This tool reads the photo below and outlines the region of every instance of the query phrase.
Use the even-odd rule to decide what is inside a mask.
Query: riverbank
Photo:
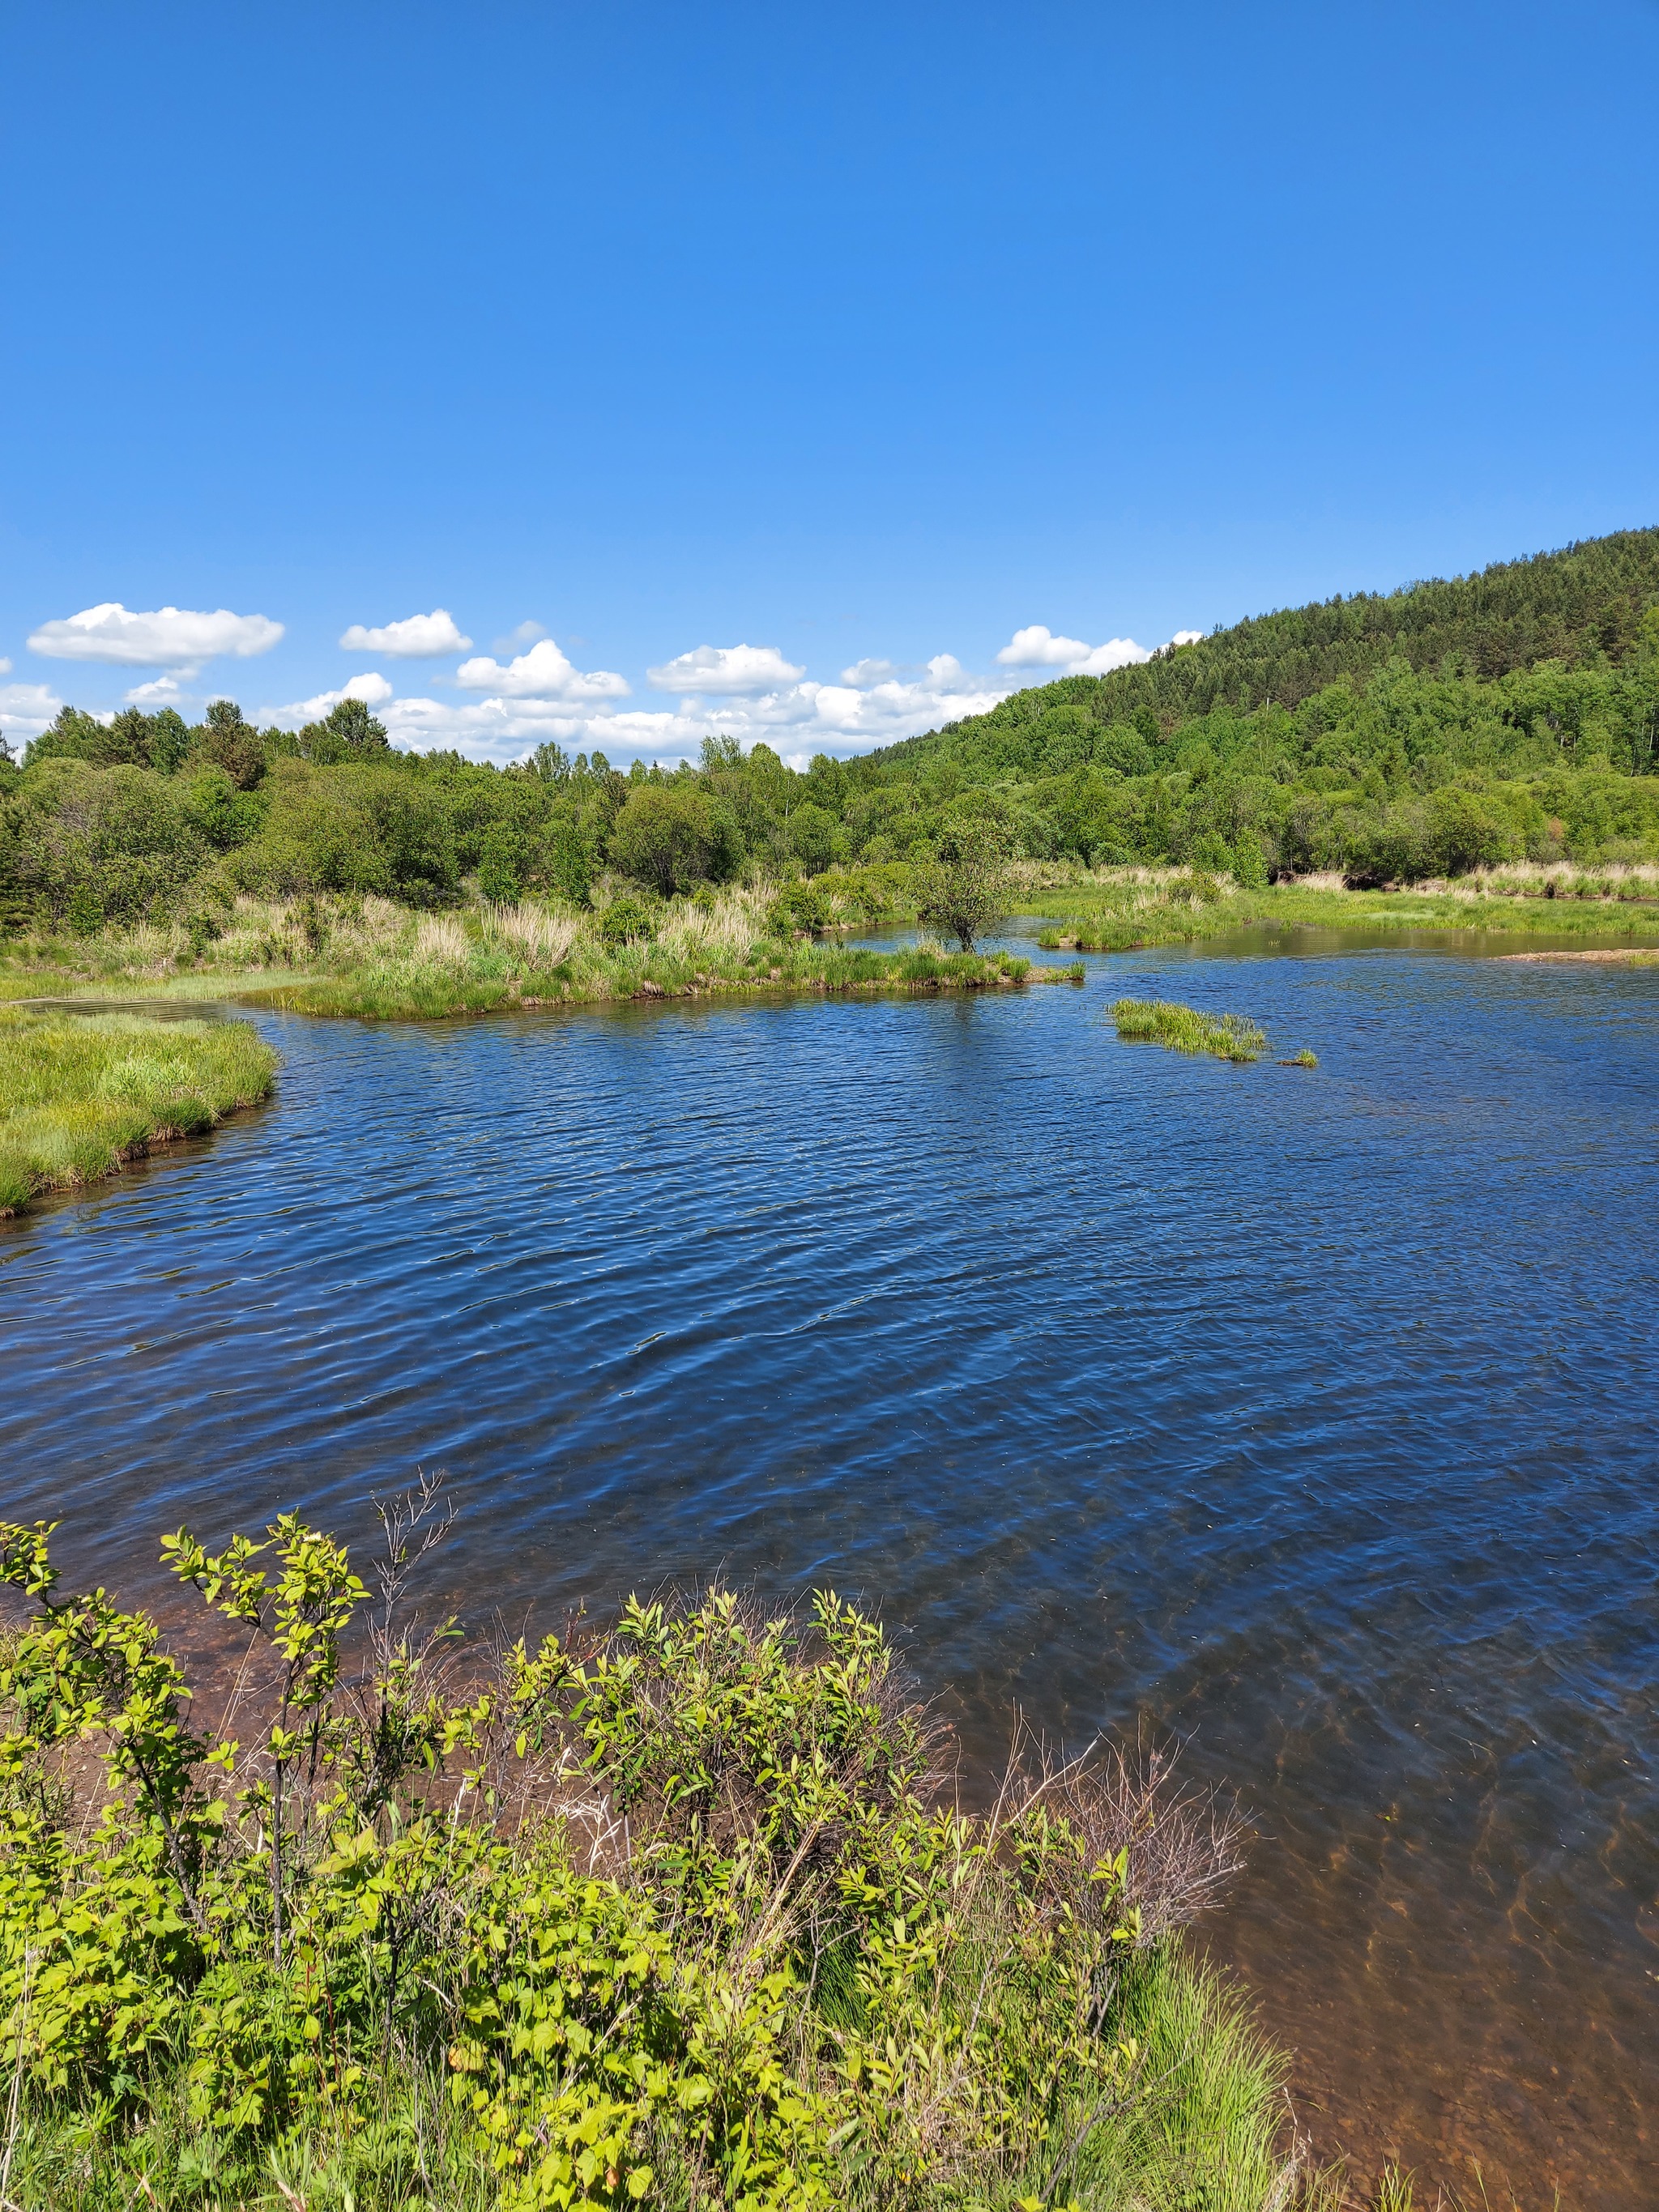
[[[1337,2182],[1311,2167],[1283,2101],[1285,2068],[1227,1983],[1185,1954],[1181,1929],[1218,1902],[1237,1863],[1233,1826],[1160,1765],[1099,1754],[1058,1766],[1025,1741],[989,1814],[957,1808],[952,1744],[902,1680],[879,1628],[826,1592],[803,1618],[767,1613],[715,1586],[694,1602],[629,1601],[615,1630],[514,1646],[469,1672],[408,1607],[410,1567],[446,1529],[433,1482],[386,1508],[377,1604],[337,1542],[291,1516],[212,1557],[185,1532],[162,1540],[163,1563],[233,1625],[235,1686],[188,1680],[149,1616],[56,1590],[46,1529],[0,1523],[0,1575],[30,1606],[4,1636],[0,1706],[9,1746],[0,1852],[0,2045],[12,2094],[3,2150],[7,2202],[79,2212],[149,2203],[497,2209],[716,2204],[751,2212],[1202,2203],[1217,2212],[1335,2212]]]
[[[1408,890],[1352,890],[1333,878],[1253,887],[1200,871],[1138,869],[1110,872],[1057,883],[1039,878],[1020,894],[1023,911],[1051,921],[1038,939],[1044,949],[1109,951],[1212,939],[1241,931],[1289,929],[1349,929],[1619,936],[1659,948],[1659,886],[1634,869],[1577,878],[1513,871]]]
[[[1008,953],[951,952],[935,944],[875,951],[793,928],[769,888],[734,888],[654,905],[622,898],[595,912],[522,902],[420,914],[384,900],[239,901],[208,930],[203,921],[100,934],[85,940],[39,940],[19,948],[0,979],[0,997],[123,995],[215,999],[315,1015],[417,1019],[543,1006],[749,994],[972,991],[1075,980],[1078,969],[1043,965]]]
[[[144,1156],[155,1146],[204,1133],[227,1115],[265,1098],[272,1088],[278,1056],[246,1024],[155,1022],[128,1015],[70,1017],[37,1012],[13,1006],[0,1009],[0,1216],[17,1213],[44,1191],[71,1188],[118,1174],[127,1161]]]
[[[380,898],[237,899],[225,912],[83,937],[15,939],[0,964],[0,1000],[110,995],[225,1000],[321,1016],[419,1019],[544,1006],[763,994],[969,991],[1080,980],[1079,967],[1042,964],[1007,952],[953,952],[935,943],[878,950],[845,942],[855,930],[915,920],[903,869],[885,866],[787,885],[731,886],[660,902],[623,893],[589,910],[527,900],[420,912]],[[1048,923],[1038,939],[1045,951],[1113,951],[1287,929],[1615,936],[1659,951],[1659,884],[1654,871],[1632,866],[1591,872],[1514,869],[1404,890],[1351,890],[1330,877],[1254,888],[1186,867],[1097,871],[1026,862],[1014,870],[1010,909]]]

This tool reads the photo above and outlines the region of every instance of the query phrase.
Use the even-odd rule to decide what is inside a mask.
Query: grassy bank
[[[379,1018],[426,1018],[524,1006],[759,993],[973,990],[1067,979],[1073,972],[1007,955],[949,952],[936,945],[886,952],[855,948],[792,927],[792,912],[769,887],[733,888],[658,903],[621,896],[593,911],[523,900],[421,914],[379,898],[269,902],[241,897],[214,923],[214,934],[173,925],[105,933],[86,939],[36,939],[18,946],[0,981],[0,994],[15,997],[58,991],[230,998],[295,1012]]]
[[[1632,868],[1598,872],[1515,869],[1405,890],[1352,890],[1331,878],[1252,888],[1194,870],[1126,869],[1055,880],[1059,871],[1038,872],[1020,898],[1024,911],[1053,920],[1038,940],[1048,950],[1115,951],[1209,939],[1242,930],[1298,928],[1608,935],[1659,946],[1659,886],[1653,870]]]
[[[157,1143],[205,1132],[226,1115],[267,1096],[272,1085],[277,1056],[244,1024],[147,1021],[126,1015],[76,1016],[37,1012],[13,1006],[0,1009],[0,1212],[15,1213],[42,1191],[80,1184],[109,1176]]]
[[[949,1741],[905,1690],[878,1629],[826,1593],[806,1621],[770,1617],[716,1589],[692,1604],[629,1604],[616,1628],[477,1660],[406,1612],[409,1575],[435,1523],[431,1491],[391,1508],[374,1600],[340,1547],[290,1517],[214,1557],[182,1531],[162,1546],[173,1572],[230,1621],[240,1656],[214,1691],[188,1684],[148,1618],[57,1589],[45,1530],[0,1524],[0,1573],[29,1605],[0,1656],[0,2079],[9,2092],[0,2196],[30,2212],[130,2207],[500,2208],[695,2206],[762,2212],[827,2208],[1168,2208],[1245,2212],[1333,2201],[1286,2130],[1281,2068],[1226,1986],[1182,1954],[1181,1927],[1216,1899],[1234,1863],[1233,1837],[1210,1805],[1118,1759],[1017,1761],[988,1814],[957,1809]]]

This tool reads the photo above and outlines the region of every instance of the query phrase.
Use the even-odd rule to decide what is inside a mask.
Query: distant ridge
[[[1498,563],[1466,576],[1414,582],[1388,593],[1364,593],[1267,613],[1103,677],[1070,677],[1014,694],[994,709],[863,757],[860,765],[917,768],[937,759],[975,752],[999,732],[1016,730],[1060,706],[1084,707],[1093,721],[1135,724],[1151,736],[1152,718],[1164,736],[1218,708],[1245,714],[1271,702],[1291,708],[1334,682],[1361,684],[1391,660],[1404,659],[1416,671],[1455,674],[1487,682],[1550,659],[1571,666],[1620,665],[1636,647],[1641,616],[1659,600],[1659,526],[1573,542],[1561,550]]]

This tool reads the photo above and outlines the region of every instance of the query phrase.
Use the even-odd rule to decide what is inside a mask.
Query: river
[[[96,1191],[0,1227],[5,1512],[62,1518],[65,1565],[156,1599],[155,1536],[185,1520],[214,1540],[288,1505],[360,1533],[368,1496],[441,1465],[462,1511],[441,1590],[480,1628],[718,1572],[787,1596],[826,1582],[878,1608],[961,1730],[972,1775],[995,1762],[1016,1711],[1073,1747],[1100,1729],[1179,1733],[1188,1773],[1236,1790],[1255,1827],[1247,1875],[1206,1940],[1243,1973],[1292,2060],[1299,2110],[1322,2148],[1384,2156],[1506,2201],[1630,2212],[1659,2200],[1659,972],[1291,942],[1091,959],[1085,986],[956,998],[677,1004],[381,1027],[260,1017],[285,1062],[274,1103]],[[1320,1067],[1233,1066],[1117,1042],[1107,1010],[1118,990],[1249,1014]]]

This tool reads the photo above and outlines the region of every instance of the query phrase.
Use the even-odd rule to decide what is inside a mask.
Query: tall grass
[[[1136,1000],[1126,998],[1115,1001],[1111,1012],[1119,1036],[1128,1041],[1150,1041],[1180,1053],[1212,1055],[1232,1062],[1253,1062],[1260,1059],[1268,1045],[1266,1034],[1258,1025],[1238,1015],[1212,1016],[1178,1002]]]
[[[690,997],[757,991],[968,990],[1075,979],[1074,970],[1043,968],[1008,954],[962,956],[928,947],[882,953],[812,939],[765,884],[736,885],[648,906],[629,894],[628,930],[607,928],[624,901],[600,884],[597,912],[528,899],[417,914],[383,900],[310,898],[278,902],[243,899],[212,923],[107,933],[89,942],[33,944],[29,965],[0,976],[0,993],[121,989],[172,997],[231,998],[295,1012],[378,1018],[422,1018],[558,1003]]]
[[[245,1023],[155,1021],[127,1015],[78,1016],[0,1007],[0,1212],[20,1212],[37,1193],[109,1176],[153,1144],[206,1131],[226,1115],[265,1097],[271,1088],[277,1057]]]

